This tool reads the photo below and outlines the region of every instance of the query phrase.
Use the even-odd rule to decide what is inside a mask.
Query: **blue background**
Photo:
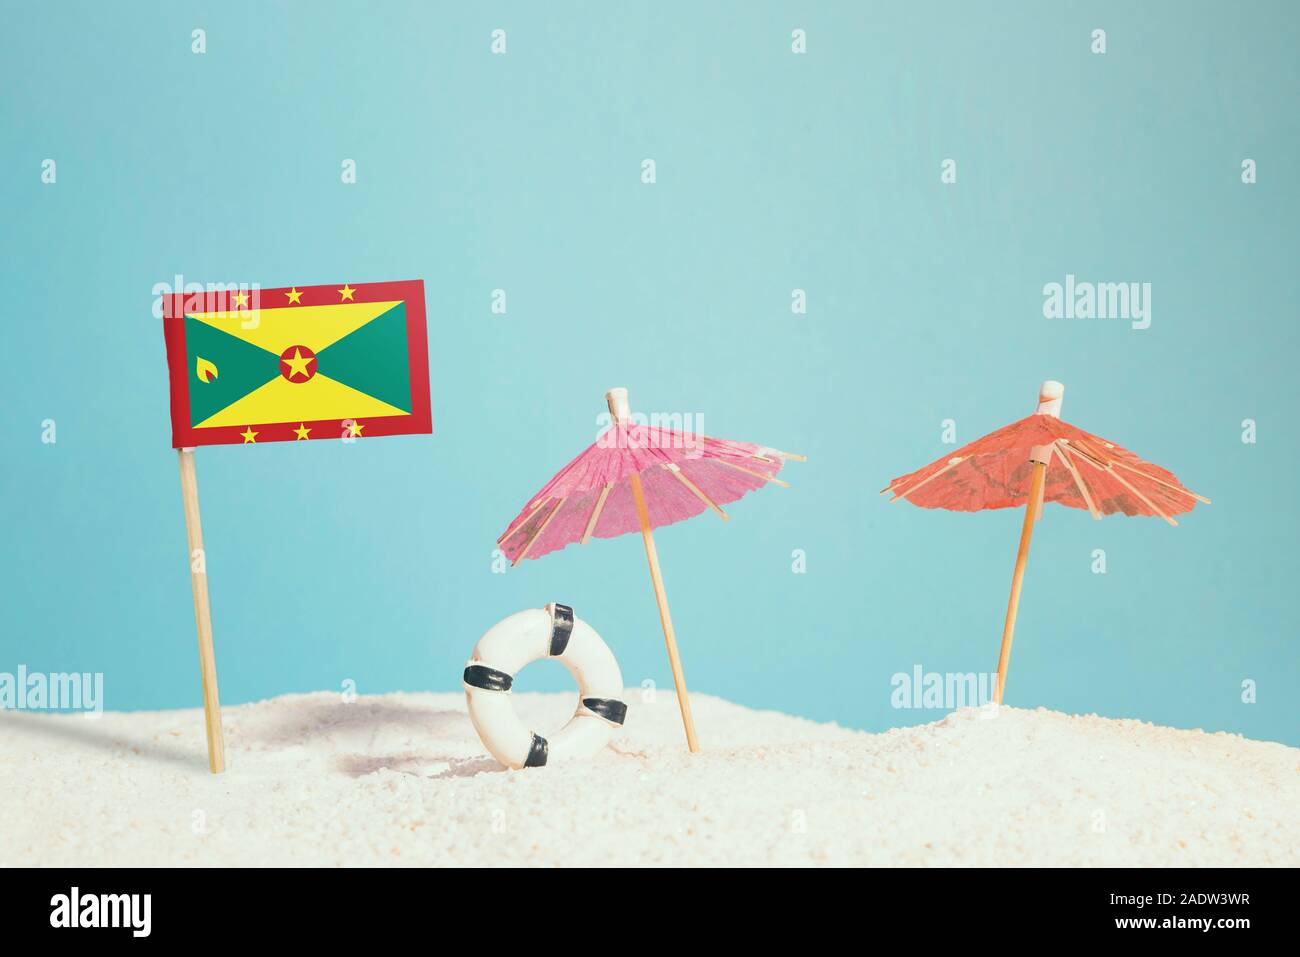
[[[941,421],[955,419],[959,445],[1031,411],[1043,378],[1067,383],[1063,417],[1166,466],[1213,501],[1180,525],[1050,507],[1035,536],[1008,686],[1008,703],[1231,731],[1299,744],[1296,557],[1297,167],[1300,16],[1293,4],[792,3],[520,4],[5,4],[0,44],[3,443],[0,670],[103,671],[109,709],[193,707],[201,703],[176,456],[170,449],[164,348],[151,290],[171,278],[277,286],[421,278],[427,282],[434,436],[200,449],[198,464],[223,700],[230,704],[304,689],[453,690],[477,635],[508,612],[558,599],[574,606],[616,649],[628,683],[671,684],[639,537],[601,541],[494,574],[493,541],[532,493],[594,437],[606,387],[627,385],[637,410],[702,413],[707,432],[807,453],[785,471],[794,488],[763,490],[734,505],[727,525],[707,514],[656,535],[692,690],[872,730],[936,717],[889,706],[895,671],[993,671],[1021,513],[952,514],[884,504],[879,488],[942,454]],[[1042,286],[1066,277],[1153,283],[1153,325],[1044,319]],[[568,688],[559,668],[538,666],[520,681],[523,688]],[[791,314],[793,288],[808,290],[808,315]],[[507,315],[489,312],[493,288],[508,293]],[[494,28],[507,30],[508,54],[490,54]],[[958,161],[958,183],[940,184],[943,159]],[[791,54],[793,28],[807,30],[808,54]],[[1106,29],[1108,53],[1091,54],[1091,30]],[[1258,161],[1258,184],[1240,182],[1245,157]],[[642,159],[656,160],[658,183],[640,183]],[[191,30],[207,30],[207,53],[191,53]],[[1244,418],[1258,420],[1258,443],[1242,444]],[[57,160],[57,184],[40,182],[43,159]],[[57,444],[41,444],[43,419],[57,421]],[[1244,679],[1258,681],[1258,703],[1241,703]],[[806,550],[807,574],[791,573],[792,550]],[[1095,548],[1106,550],[1108,574],[1091,573]],[[357,184],[339,181],[346,158],[357,161]]]

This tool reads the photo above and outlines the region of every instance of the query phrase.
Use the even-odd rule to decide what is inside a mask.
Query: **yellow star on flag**
[[[300,424],[300,426],[293,430],[296,434],[298,440],[305,440],[309,438],[310,428],[306,428],[304,424]]]
[[[300,374],[306,377],[308,374],[308,366],[312,357],[302,357],[300,349],[296,348],[293,357],[281,359],[289,368],[289,378],[291,379],[295,376]]]
[[[353,301],[353,295],[355,291],[351,286],[345,283],[345,287],[338,290],[341,297],[341,301]]]
[[[301,304],[300,301],[302,293],[297,290],[294,286],[286,295],[290,304]]]
[[[235,293],[233,297],[237,307],[241,307],[247,305],[248,293],[241,291]]]
[[[353,437],[360,437],[362,433],[363,425],[354,421],[349,424],[350,435]]]
[[[244,444],[255,443],[256,437],[259,433],[253,431],[249,425],[244,433],[240,433],[244,440]]]

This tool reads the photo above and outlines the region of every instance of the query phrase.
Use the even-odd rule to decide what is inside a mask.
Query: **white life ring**
[[[623,691],[621,671],[610,649],[595,630],[574,615],[570,607],[552,602],[542,609],[529,609],[507,617],[488,630],[475,645],[463,677],[471,721],[487,749],[497,760],[511,768],[540,767],[551,761],[592,756],[608,744],[614,728],[623,724],[627,708],[619,698]],[[578,709],[568,723],[549,740],[531,731],[518,719],[508,696],[515,676],[526,664],[548,657],[557,659],[574,675],[579,687]]]

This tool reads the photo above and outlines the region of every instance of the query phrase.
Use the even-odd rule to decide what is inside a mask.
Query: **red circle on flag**
[[[316,357],[314,351],[304,345],[295,345],[287,348],[280,354],[281,368],[281,373],[288,381],[298,383],[309,381],[316,373]]]

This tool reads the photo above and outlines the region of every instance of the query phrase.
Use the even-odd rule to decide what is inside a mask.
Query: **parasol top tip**
[[[605,396],[610,413],[615,422],[625,422],[630,420],[630,408],[627,389],[623,387],[616,387],[607,391]]]
[[[1039,403],[1036,413],[1051,415],[1059,418],[1062,401],[1065,388],[1061,382],[1053,380],[1046,380],[1040,388]]]

